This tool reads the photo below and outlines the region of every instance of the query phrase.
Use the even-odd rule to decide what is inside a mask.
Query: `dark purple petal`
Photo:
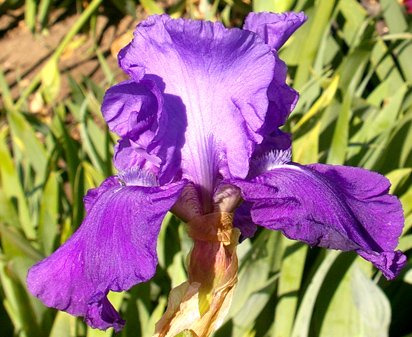
[[[263,137],[262,142],[256,146],[253,155],[253,159],[275,150],[286,150],[291,148],[291,138],[289,134],[282,131],[279,128],[286,123],[286,121],[289,115],[294,109],[299,97],[297,92],[286,84],[287,67],[283,61],[279,59],[275,51],[274,56],[276,60],[274,75],[272,82],[268,90],[269,105],[265,120],[259,132]]]
[[[225,29],[221,23],[187,20],[174,20],[166,16],[152,16],[142,23],[136,28],[134,40],[119,55],[119,63],[126,73],[136,80],[140,79],[142,74],[156,81],[160,87],[163,82],[165,98],[165,109],[174,108],[167,112],[168,116],[179,114],[187,126],[185,134],[185,143],[182,149],[182,164],[184,177],[188,178],[209,191],[213,190],[214,182],[222,162],[227,163],[231,174],[238,177],[246,177],[248,170],[248,162],[256,143],[260,143],[263,138],[258,131],[262,126],[268,106],[267,90],[272,80],[275,60],[270,48],[254,33],[237,29]],[[168,103],[172,98],[175,103]],[[176,104],[180,100],[181,105]]]
[[[290,147],[290,142],[286,142],[288,137],[283,137],[279,127],[284,125],[289,115],[296,105],[299,96],[297,92],[286,84],[287,72],[287,66],[278,56],[277,51],[296,29],[297,29],[305,22],[306,18],[303,13],[287,13],[279,14],[262,12],[264,13],[250,13],[247,18],[243,28],[255,32],[265,40],[273,49],[273,53],[275,60],[275,66],[272,81],[268,89],[268,94],[269,104],[264,123],[259,133],[265,138],[258,146],[254,155],[260,155],[265,152],[275,149],[286,149]]]
[[[116,332],[119,332],[124,326],[125,322],[120,316],[118,312],[117,312],[104,294],[99,294],[96,296],[96,300],[92,300],[88,306],[86,315],[85,316],[85,321],[89,326],[97,328],[103,330],[113,327]]]
[[[137,168],[151,172],[156,175],[159,174],[163,161],[156,153],[149,153],[148,150],[150,143],[153,139],[153,135],[147,133],[137,137],[131,138],[125,137],[118,140],[118,144],[116,144],[114,154],[114,163],[116,168],[120,171],[125,171],[133,168]]]
[[[251,212],[254,222],[267,228],[282,231],[287,237],[305,242],[310,245],[343,250],[354,250],[381,270],[388,279],[394,278],[406,262],[405,256],[399,251],[394,252],[401,234],[404,220],[401,204],[396,197],[388,194],[390,184],[386,178],[378,174],[359,168],[325,165],[319,164],[303,166],[289,164],[272,167],[270,171],[262,174],[249,181],[239,181],[234,183],[242,189],[242,194],[245,200],[253,203]]]
[[[121,171],[137,168],[149,171],[158,176],[160,182],[165,183],[170,182],[175,176],[180,166],[180,149],[183,145],[185,125],[184,121],[176,121],[180,116],[173,114],[169,118],[165,111],[172,110],[170,99],[161,92],[161,85],[147,76],[137,82],[133,81],[126,81],[109,88],[105,95],[102,106],[102,113],[108,124],[110,130],[122,137],[115,148],[114,162],[117,169]]]
[[[306,16],[302,13],[284,13],[280,14],[263,12],[261,13],[250,13],[246,19],[244,29],[252,31],[258,34],[268,44],[274,49],[273,52],[275,59],[275,68],[273,74],[273,79],[269,87],[268,92],[269,105],[264,124],[259,133],[265,137],[265,138],[257,152],[265,152],[267,148],[274,149],[286,149],[288,146],[275,147],[269,148],[274,137],[279,134],[278,127],[284,125],[290,113],[294,109],[299,97],[298,93],[286,84],[287,70],[287,66],[278,56],[277,51],[286,41],[306,20]]]
[[[241,232],[242,239],[247,238],[253,237],[257,229],[257,227],[253,220],[251,216],[251,209],[254,204],[249,202],[245,201],[235,210],[233,223],[235,227],[239,229]]]
[[[110,327],[120,330],[124,322],[106,298],[108,291],[124,291],[138,283],[146,281],[154,275],[157,263],[156,242],[163,217],[176,201],[184,185],[183,182],[160,187],[123,186],[116,178],[109,178],[99,188],[91,190],[85,198],[88,214],[80,227],[67,242],[49,257],[38,263],[29,270],[27,280],[29,290],[47,305],[77,316],[84,316],[86,321],[93,327],[103,329]]]
[[[288,117],[295,107],[299,97],[299,94],[293,89],[286,84],[287,70],[286,64],[274,52],[274,56],[276,60],[273,80],[270,85],[268,91],[269,105],[264,124],[260,132],[263,135],[268,135],[274,132],[276,129],[285,124]]]
[[[86,194],[83,198],[83,202],[85,207],[86,212],[89,213],[96,200],[105,192],[119,185],[119,181],[118,181],[117,177],[110,177],[103,181],[101,185],[95,188],[89,189]]]
[[[292,142],[291,135],[280,130],[281,129],[277,129],[269,134],[265,135],[264,139],[261,144],[257,146],[253,154],[253,159],[258,158],[266,154],[277,150],[281,150],[285,151],[291,148]]]
[[[303,12],[297,13],[292,12],[282,13],[275,13],[263,12],[257,13],[251,12],[246,19],[243,28],[256,33],[268,44],[275,50],[279,50],[289,38],[307,19]]]
[[[150,130],[154,133],[158,130],[158,118],[160,118],[163,103],[161,93],[154,82],[146,80],[139,83],[132,81],[122,82],[108,89],[105,94],[103,101],[101,110],[110,130],[122,137],[137,134],[141,134]]]

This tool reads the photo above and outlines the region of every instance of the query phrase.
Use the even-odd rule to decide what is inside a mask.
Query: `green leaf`
[[[406,181],[409,176],[410,176],[412,172],[412,168],[401,168],[392,171],[388,174],[386,176],[389,180],[391,182],[391,186],[390,193],[394,193],[398,187],[398,186],[402,185],[404,181]]]
[[[9,86],[4,75],[4,73],[1,67],[0,68],[0,91],[2,94],[2,99],[4,106],[7,110],[13,110],[15,109]]]
[[[383,16],[387,25],[391,33],[400,33],[408,31],[408,23],[404,16],[402,12],[402,8],[396,0],[382,0],[381,4],[383,9]],[[407,40],[400,43],[396,46],[394,51],[400,66],[401,66],[402,72],[408,82],[411,83],[412,79],[412,70],[410,66],[410,61],[412,57],[412,41]]]
[[[339,255],[339,252],[335,251],[328,251],[325,258],[317,269],[309,285],[305,291],[296,316],[295,322],[291,336],[294,337],[305,337],[309,336],[309,330],[314,306],[319,292],[323,283],[323,282],[331,267]]]
[[[303,117],[293,126],[292,131],[295,134],[302,126],[304,124],[314,117],[322,111],[330,104],[334,97],[336,93],[338,87],[339,81],[339,76],[335,76],[330,82],[328,86],[323,92],[320,98],[315,102],[307,113],[305,113]]]
[[[49,103],[53,103],[57,99],[60,92],[61,82],[60,73],[57,59],[51,58],[41,71],[41,83],[42,81],[41,90],[46,102]]]
[[[76,318],[73,316],[67,313],[62,311],[58,311],[54,320],[54,322],[50,333],[48,337],[73,337],[72,333],[75,329],[76,323]]]
[[[20,255],[28,257],[34,261],[37,261],[43,258],[43,255],[35,249],[32,246],[29,241],[25,238],[14,228],[10,228],[4,224],[0,223],[1,242],[2,242],[5,253],[9,258]]]
[[[295,318],[298,306],[299,296],[299,290],[301,287],[304,265],[307,253],[307,246],[295,241],[284,238],[286,244],[286,248],[284,252],[277,293],[278,301],[276,308],[275,319],[274,318],[275,323],[273,337],[291,336],[292,330],[294,332],[296,327]]]
[[[52,2],[52,0],[40,0],[38,11],[37,20],[41,25],[41,28],[45,28],[47,24],[47,20],[51,6]]]
[[[51,254],[54,250],[54,246],[58,232],[59,212],[59,183],[58,174],[51,172],[44,188],[40,203],[39,223],[38,232],[38,237],[44,253],[47,255]]]
[[[294,0],[254,0],[253,3],[253,11],[256,12],[261,12],[266,11],[280,13],[278,12],[283,12],[291,10]]]
[[[240,266],[238,283],[235,289],[229,313],[226,318],[226,321],[230,320],[233,323],[234,335],[244,336],[254,329],[255,321],[269,301],[275,289],[276,283],[280,273],[273,274],[273,265],[276,257],[282,255],[283,247],[280,243],[280,233],[274,232],[261,232],[251,246],[247,240],[238,247]],[[249,308],[254,307],[253,313]]]
[[[2,221],[11,225],[16,226],[20,225],[28,238],[35,238],[35,232],[28,206],[27,200],[15,166],[13,162],[11,154],[6,144],[6,137],[7,133],[3,130],[0,134],[0,170],[2,189],[1,188],[4,208],[3,207],[4,213],[0,214],[0,216],[3,216]],[[8,214],[17,214],[20,221],[16,221],[15,217],[10,218],[6,216]],[[13,204],[17,201],[17,207]]]
[[[305,134],[299,138],[295,140],[292,144],[293,154],[293,160],[302,164],[309,164],[317,161],[318,159],[319,148],[320,126],[322,125],[318,121],[313,128]]]
[[[320,335],[322,337],[330,336],[343,337],[349,336],[370,337],[384,337],[388,336],[389,326],[391,315],[391,311],[389,301],[377,285],[368,278],[358,264],[354,264],[349,273],[346,274],[344,279],[335,293],[326,315]]]
[[[338,74],[341,74],[340,88],[343,92],[344,97],[342,102],[332,140],[332,143],[329,150],[327,162],[331,164],[343,164],[345,161],[349,138],[350,121],[352,116],[352,109],[353,99],[357,87],[363,74],[364,68],[368,59],[369,53],[361,47],[352,52],[341,65],[338,70]],[[346,74],[349,72],[352,72],[350,80]]]
[[[306,24],[309,30],[306,35],[302,45],[300,47],[300,51],[297,72],[295,78],[295,88],[301,88],[308,79],[310,75],[311,68],[314,62],[322,39],[327,31],[335,5],[336,0],[318,0],[313,13]]]
[[[13,144],[15,152],[14,155],[19,155],[31,165],[41,179],[38,180],[42,180],[46,172],[47,158],[47,153],[43,145],[36,136],[36,134],[33,128],[23,116],[23,115],[17,112],[10,112],[7,116],[9,122]]]
[[[389,336],[389,327],[391,319],[391,308],[388,299],[378,285],[368,278],[362,270],[356,265],[352,272],[352,292],[354,303],[361,318],[363,336],[367,337],[371,336],[382,337]]]
[[[1,285],[6,297],[4,305],[17,331],[21,331],[22,336],[33,337],[40,337],[42,336],[36,315],[30,302],[31,301],[24,286],[21,283],[14,269],[21,267],[17,265],[18,259],[7,263],[0,261],[0,279]]]
[[[26,0],[25,3],[25,22],[28,28],[31,32],[34,32],[35,28],[35,23],[36,23],[35,19],[36,17],[37,1],[35,0]]]
[[[156,14],[163,14],[164,12],[163,10],[155,1],[151,0],[140,0],[141,5],[142,5],[145,10],[149,15]]]

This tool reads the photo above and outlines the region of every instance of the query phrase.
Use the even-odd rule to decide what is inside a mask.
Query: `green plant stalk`
[[[307,24],[310,24],[310,27],[307,39],[302,47],[303,52],[299,58],[299,64],[294,81],[294,88],[300,90],[309,79],[313,63],[314,62],[322,39],[330,24],[331,18],[336,6],[336,0],[320,0],[315,8],[315,12],[311,19]]]
[[[5,109],[9,111],[14,110],[15,110],[13,100],[11,95],[10,88],[9,88],[5,77],[2,68],[0,68],[0,89],[2,93],[2,97]]]
[[[37,19],[41,26],[41,29],[44,29],[47,23],[48,16],[51,5],[51,0],[41,0],[38,7],[38,12]]]
[[[309,333],[310,323],[315,303],[324,280],[331,267],[339,255],[339,251],[328,251],[325,258],[317,269],[310,284],[304,294],[297,313],[292,332],[291,337],[308,337]]]
[[[35,31],[36,19],[36,14],[37,4],[35,0],[27,0],[29,1],[25,1],[25,22],[30,31],[33,32]]]
[[[286,248],[283,258],[278,287],[278,301],[276,309],[274,322],[275,322],[272,337],[289,337],[293,329],[296,312],[298,307],[299,293],[301,286],[305,261],[307,253],[307,246],[301,245],[288,239],[283,238]],[[299,245],[295,252],[291,248],[295,245]],[[288,248],[290,251],[288,254]]]
[[[57,61],[61,56],[67,46],[73,38],[80,30],[91,16],[98,8],[103,1],[104,0],[93,0],[80,16],[70,30],[65,36],[51,57],[49,58],[48,62],[53,61]],[[42,71],[47,64],[36,74],[30,84],[23,92],[21,96],[15,105],[18,110],[28,97],[36,88],[40,84],[42,75]]]

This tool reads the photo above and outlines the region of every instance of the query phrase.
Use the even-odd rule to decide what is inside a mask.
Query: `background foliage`
[[[54,250],[69,237],[80,224],[84,214],[82,198],[88,188],[94,187],[113,172],[111,160],[114,138],[105,127],[99,107],[105,89],[114,82],[120,70],[110,66],[96,43],[93,51],[106,77],[99,84],[86,77],[81,81],[69,80],[69,94],[63,99],[58,98],[61,88],[60,57],[78,32],[93,35],[98,15],[143,15],[166,12],[176,17],[180,16],[221,20],[228,26],[240,26],[248,11],[304,11],[310,19],[279,53],[289,66],[290,82],[302,96],[286,127],[294,136],[294,159],[302,163],[321,162],[365,167],[385,174],[392,182],[392,192],[401,198],[407,222],[399,247],[410,255],[412,248],[412,89],[412,66],[411,19],[397,0],[366,1],[344,0],[265,0],[163,1],[141,0],[101,1],[4,0],[0,2],[1,13],[24,6],[24,23],[37,36],[48,30],[52,11],[77,12],[77,19],[54,52],[25,89],[14,99],[0,67],[0,87],[2,98],[0,129],[0,336],[39,337],[113,336],[113,331],[102,332],[90,329],[81,320],[45,307],[27,292],[25,278],[28,267]],[[253,337],[323,336],[348,337],[412,336],[411,308],[412,304],[412,263],[394,282],[386,282],[370,264],[352,254],[311,248],[286,239],[276,232],[260,231],[253,240],[247,240],[239,246],[240,264],[239,283],[227,321],[214,336]],[[128,323],[119,335],[123,337],[150,336],[165,307],[169,290],[185,280],[185,257],[191,245],[179,220],[168,214],[164,222],[158,245],[159,265],[156,277],[150,282],[136,286],[129,292],[109,295]],[[28,101],[34,95],[40,97],[47,110],[47,116],[31,113]]]

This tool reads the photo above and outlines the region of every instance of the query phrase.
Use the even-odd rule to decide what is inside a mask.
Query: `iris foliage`
[[[303,164],[317,162],[365,167],[386,175],[392,182],[392,192],[399,196],[405,212],[406,224],[399,248],[408,254],[412,246],[412,90],[412,67],[411,18],[396,0],[380,0],[380,11],[367,10],[354,0],[324,0],[268,1],[214,0],[206,7],[187,0],[165,9],[170,14],[222,20],[227,26],[239,25],[250,10],[305,11],[309,20],[280,51],[280,56],[289,65],[290,84],[300,92],[300,100],[285,129],[293,133],[293,159]],[[0,84],[3,102],[0,130],[0,310],[1,335],[29,337],[112,336],[114,331],[103,332],[90,329],[80,320],[45,307],[27,292],[25,279],[28,267],[53,251],[73,233],[84,216],[82,198],[86,191],[113,173],[111,158],[114,138],[104,126],[99,107],[105,90],[112,83],[117,70],[111,70],[97,47],[96,52],[106,76],[105,82],[95,83],[86,78],[80,83],[70,81],[71,93],[67,100],[56,100],[60,75],[57,66],[62,52],[72,36],[86,26],[93,27],[93,21],[99,10],[114,7],[99,0],[92,0],[85,9],[80,6],[80,17],[43,69],[17,101],[13,100],[3,75],[0,71]],[[411,336],[412,328],[409,317],[412,298],[412,267],[410,263],[395,281],[388,282],[369,264],[352,254],[314,249],[289,240],[277,232],[263,231],[239,245],[239,282],[226,323],[214,336]],[[186,256],[190,248],[190,241],[176,218],[170,215],[165,218],[158,244],[159,265],[155,278],[124,293],[110,295],[110,299],[128,323],[119,336],[151,336],[155,323],[164,311],[169,291],[186,279]],[[58,2],[27,0],[25,18],[29,29],[47,28],[47,15]],[[30,114],[26,99],[34,90],[41,94],[52,112],[50,119]],[[124,13],[133,12],[138,4],[148,13],[162,12],[161,4],[148,0],[137,2],[125,0],[113,3]],[[18,2],[5,1],[2,6],[19,6]],[[65,1],[67,7],[76,2]]]

